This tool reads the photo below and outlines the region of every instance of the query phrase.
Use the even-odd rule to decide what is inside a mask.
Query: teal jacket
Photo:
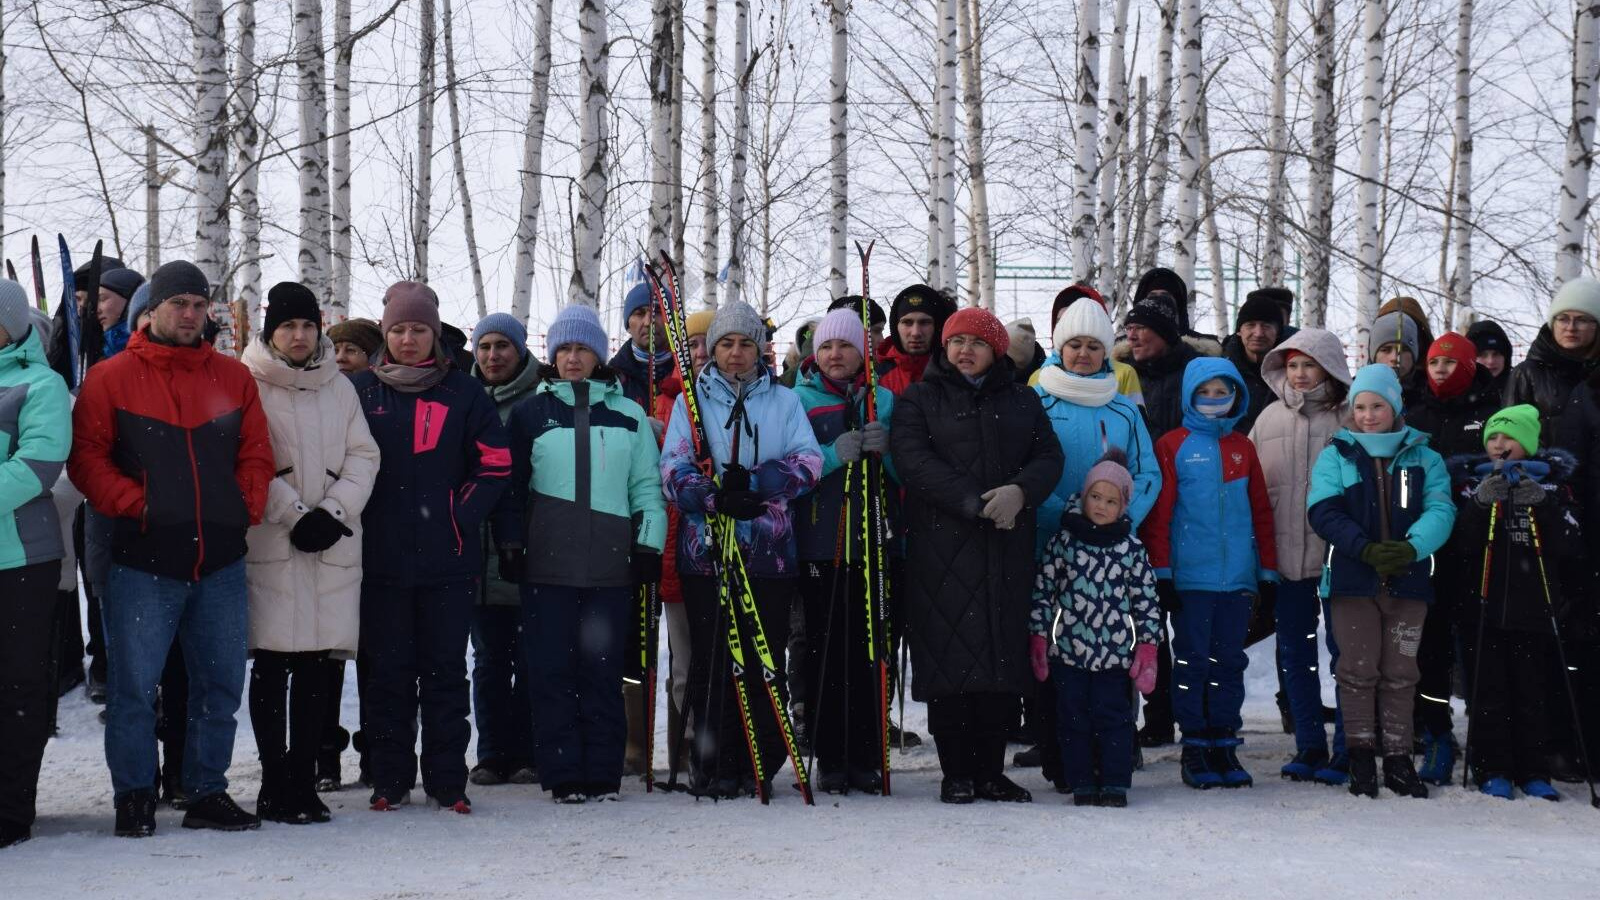
[[[51,491],[65,463],[71,444],[70,396],[61,377],[50,368],[36,330],[31,328],[20,340],[13,340],[0,350],[0,571],[62,559],[65,551]]]
[[[633,584],[629,561],[636,552],[662,553],[667,523],[659,467],[659,450],[643,409],[625,397],[617,380],[560,381],[547,370],[535,392],[517,403],[509,419],[513,482],[495,513],[495,537],[501,545],[521,543],[529,549],[523,582],[576,587],[625,587]]]

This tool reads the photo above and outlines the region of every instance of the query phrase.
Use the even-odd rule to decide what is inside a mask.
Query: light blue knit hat
[[[607,357],[608,338],[593,308],[577,304],[564,307],[549,327],[547,335],[548,352],[553,361],[557,348],[569,344],[577,344],[591,349],[602,362]]]
[[[479,342],[486,334],[497,333],[503,335],[511,341],[519,350],[519,359],[528,355],[526,327],[515,317],[505,312],[496,312],[488,315],[478,322],[472,331],[470,351],[475,353]]]
[[[1369,364],[1359,369],[1352,382],[1349,394],[1353,405],[1357,396],[1364,392],[1374,393],[1390,406],[1397,417],[1404,412],[1402,388],[1393,368],[1384,364]]]

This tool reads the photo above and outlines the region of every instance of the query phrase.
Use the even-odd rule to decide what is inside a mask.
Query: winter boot
[[[288,778],[284,794],[305,823],[325,823],[331,820],[331,811],[319,798],[317,788],[317,756],[320,748],[305,749],[291,747],[288,764]],[[258,816],[260,811],[258,803]]]
[[[1496,775],[1479,780],[1479,793],[1505,800],[1513,800],[1513,786],[1510,780],[1503,776]]]
[[[1556,750],[1548,754],[1546,760],[1546,769],[1551,776],[1552,780],[1567,783],[1579,783],[1585,781],[1586,775],[1585,769],[1580,759],[1576,753],[1565,750]]]
[[[390,792],[376,789],[369,800],[371,811],[386,812],[397,811],[401,806],[410,804],[410,795],[408,790],[398,790]]]
[[[514,768],[508,779],[510,783],[518,785],[534,785],[539,783],[539,776],[536,768],[530,764]]]
[[[1521,789],[1526,796],[1558,803],[1562,796],[1548,781],[1541,779],[1529,779],[1520,785]]]
[[[1448,785],[1453,779],[1453,771],[1459,749],[1453,732],[1447,732],[1437,735],[1427,732],[1423,735],[1423,762],[1418,774],[1421,781],[1436,785]]]
[[[263,820],[295,825],[309,824],[309,815],[300,809],[298,804],[292,796],[287,784],[282,761],[263,763],[262,784],[257,796],[256,815]]]
[[[1330,756],[1325,764],[1317,768],[1313,775],[1313,779],[1320,784],[1331,786],[1341,786],[1347,783],[1350,775],[1350,759],[1348,753],[1336,752]]]
[[[939,799],[942,803],[953,804],[972,804],[976,798],[974,785],[971,779],[946,777],[942,780]]]
[[[491,760],[478,763],[469,774],[469,781],[473,784],[479,786],[497,786],[507,782],[509,773],[505,765],[498,760]]]
[[[1399,796],[1423,799],[1428,797],[1427,787],[1420,779],[1415,769],[1410,754],[1386,755],[1383,760],[1383,778],[1384,786]]]
[[[115,801],[115,812],[116,818],[114,835],[121,837],[148,837],[154,835],[156,828],[155,812],[158,801],[155,789],[142,789],[132,791]]]
[[[219,792],[191,801],[181,824],[183,828],[225,831],[242,831],[259,829],[261,822],[260,818],[241,809],[226,792]]]
[[[1139,729],[1136,735],[1138,746],[1146,748],[1153,748],[1169,745],[1175,742],[1175,732],[1171,725],[1159,725],[1148,723]]]
[[[1244,741],[1231,731],[1222,731],[1213,739],[1210,754],[1211,767],[1221,776],[1223,788],[1253,787],[1253,779],[1240,763],[1237,757],[1237,749]]]
[[[921,746],[923,742],[922,738],[917,732],[910,730],[903,730],[891,722],[888,726],[889,743],[892,748],[909,750]]]
[[[565,805],[574,805],[586,803],[589,798],[582,785],[577,783],[565,783],[554,786],[551,790],[552,797],[555,803]]]
[[[848,774],[849,785],[851,790],[872,795],[881,795],[883,791],[883,780],[881,772],[877,769],[869,768],[851,768]]]
[[[1092,785],[1072,790],[1073,802],[1074,807],[1095,807],[1100,805],[1100,795],[1098,789]]]
[[[1349,780],[1348,791],[1355,796],[1378,797],[1378,781],[1376,755],[1372,748],[1351,748],[1348,753],[1348,776]]]
[[[1030,803],[1032,799],[1031,792],[1002,775],[991,775],[978,781],[975,787],[975,796],[979,799],[998,802],[1023,803]]]
[[[333,741],[322,744],[317,757],[317,780],[316,787],[318,792],[333,792],[342,789],[341,753],[350,743],[350,733],[344,728],[335,726]]]
[[[1304,782],[1314,780],[1317,771],[1330,762],[1327,750],[1320,747],[1298,750],[1292,759],[1280,769],[1281,778],[1296,782]]]
[[[849,785],[849,774],[841,769],[824,768],[816,780],[816,788],[824,793],[832,795],[842,795],[848,793]]]
[[[26,842],[31,838],[31,827],[12,822],[0,821],[0,849],[2,849]]]
[[[1098,806],[1105,808],[1125,808],[1127,804],[1127,789],[1122,787],[1105,787],[1100,790]]]
[[[1180,760],[1180,770],[1183,783],[1193,788],[1204,790],[1223,785],[1222,775],[1213,769],[1209,752],[1212,748],[1212,741],[1208,738],[1185,736],[1182,741],[1182,750]]]
[[[583,791],[591,802],[620,802],[620,780],[613,780],[589,782],[583,785]]]
[[[1012,756],[1012,766],[1018,768],[1041,768],[1043,763],[1043,753],[1042,746],[1037,744],[1016,753]]]

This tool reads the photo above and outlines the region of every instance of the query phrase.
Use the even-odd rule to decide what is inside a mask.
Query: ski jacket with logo
[[[822,477],[815,489],[799,498],[792,506],[799,560],[810,562],[833,562],[837,550],[842,552],[843,562],[859,562],[861,549],[860,482],[853,483],[849,514],[853,520],[846,523],[841,544],[841,512],[845,499],[846,465],[840,461],[834,444],[845,431],[859,429],[865,417],[865,379],[858,378],[848,399],[808,360],[803,366],[794,389],[804,407],[822,453]],[[883,454],[885,513],[889,518],[887,549],[898,554],[899,541],[891,539],[897,534],[898,488],[890,452]],[[890,428],[895,396],[881,385],[876,390],[877,419]]]
[[[19,339],[13,338],[0,352],[0,571],[60,559],[66,551],[52,490],[65,464],[71,443],[70,396],[60,376],[50,368],[36,328],[32,328]]]

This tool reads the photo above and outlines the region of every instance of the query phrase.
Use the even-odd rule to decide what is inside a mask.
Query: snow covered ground
[[[714,803],[627,786],[621,803],[558,808],[534,786],[473,787],[474,814],[462,817],[415,805],[387,815],[368,812],[360,789],[327,796],[336,818],[326,826],[266,825],[258,833],[222,834],[183,831],[176,812],[162,810],[154,839],[113,839],[111,799],[96,711],[77,691],[62,704],[62,734],[46,751],[34,841],[0,853],[0,895],[13,898],[283,898],[762,897],[1170,897],[1263,898],[1536,897],[1540,900],[1600,897],[1600,812],[1588,807],[1581,786],[1565,786],[1566,802],[1498,801],[1447,787],[1428,800],[1357,800],[1342,790],[1283,783],[1275,771],[1292,750],[1271,706],[1270,641],[1253,649],[1244,758],[1258,780],[1253,790],[1197,793],[1179,783],[1174,747],[1148,754],[1126,810],[1077,809],[1049,790],[1035,770],[1016,777],[1036,793],[1032,806],[938,804],[938,766],[932,746],[896,755],[895,797],[827,797],[811,810],[789,791],[765,808],[752,801]],[[242,713],[232,775],[234,795],[251,807],[260,775],[247,715]],[[922,706],[912,706],[906,723],[925,733]],[[352,678],[345,701],[345,723],[355,718]],[[346,753],[346,777],[355,775],[354,755]]]

